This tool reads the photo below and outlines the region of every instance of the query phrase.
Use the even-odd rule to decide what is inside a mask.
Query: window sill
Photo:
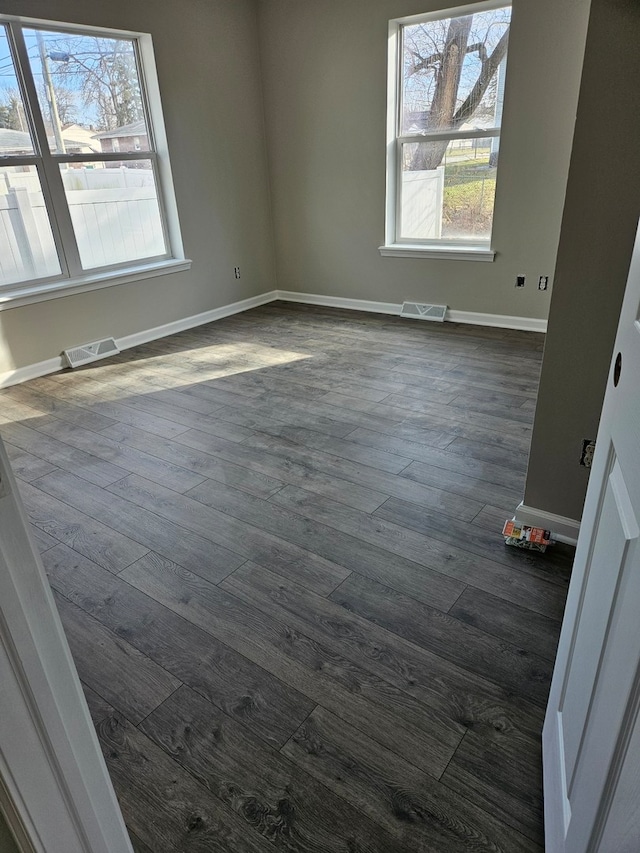
[[[0,290],[0,311],[38,302],[59,298],[108,287],[187,270],[191,267],[191,259],[170,259],[137,266],[93,273],[76,278],[23,285],[17,284],[12,289]]]
[[[494,262],[496,252],[488,248],[468,246],[413,244],[392,244],[379,247],[380,254],[384,257],[420,258],[456,260]]]

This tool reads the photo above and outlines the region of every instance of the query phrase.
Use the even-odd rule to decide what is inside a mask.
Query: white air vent
[[[425,304],[410,302],[404,302],[400,314],[401,317],[427,320],[443,322],[447,309],[446,305]]]
[[[74,368],[113,355],[118,354],[120,351],[113,338],[107,338],[99,341],[85,344],[65,350],[63,353],[68,363],[69,367]]]

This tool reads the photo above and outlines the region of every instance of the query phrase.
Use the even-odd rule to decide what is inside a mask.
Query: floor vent
[[[442,305],[426,304],[410,302],[404,302],[400,314],[401,317],[427,320],[443,322],[447,309],[447,305]]]
[[[106,338],[102,340],[85,344],[68,349],[63,352],[69,367],[75,368],[100,359],[113,355],[118,354],[120,351],[113,338]]]

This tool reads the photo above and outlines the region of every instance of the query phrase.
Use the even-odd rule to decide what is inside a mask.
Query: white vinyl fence
[[[67,197],[83,267],[91,268],[165,254],[165,246],[158,204],[154,186],[132,188],[93,190],[76,190],[69,193]]]
[[[87,269],[165,254],[165,245],[153,175],[151,169],[67,169],[62,176],[83,267]],[[0,283],[7,283],[58,274],[60,269],[43,197],[36,173],[4,172],[4,184],[0,183]]]
[[[440,166],[434,170],[402,171],[402,178],[400,213],[400,237],[407,239],[439,239],[442,235],[442,217],[444,186],[444,167]]]
[[[4,284],[53,275],[61,271],[41,191],[33,194],[27,188],[11,187],[6,194],[0,195],[0,283]]]

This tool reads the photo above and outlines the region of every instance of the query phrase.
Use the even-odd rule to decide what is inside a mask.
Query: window
[[[389,90],[386,246],[379,248],[382,254],[394,255],[454,257],[493,260],[490,247],[511,10],[509,5],[484,2],[438,14],[428,14],[390,22],[390,80]]]
[[[179,233],[150,36],[80,28],[74,26],[0,19],[0,307],[80,290],[186,268]]]

